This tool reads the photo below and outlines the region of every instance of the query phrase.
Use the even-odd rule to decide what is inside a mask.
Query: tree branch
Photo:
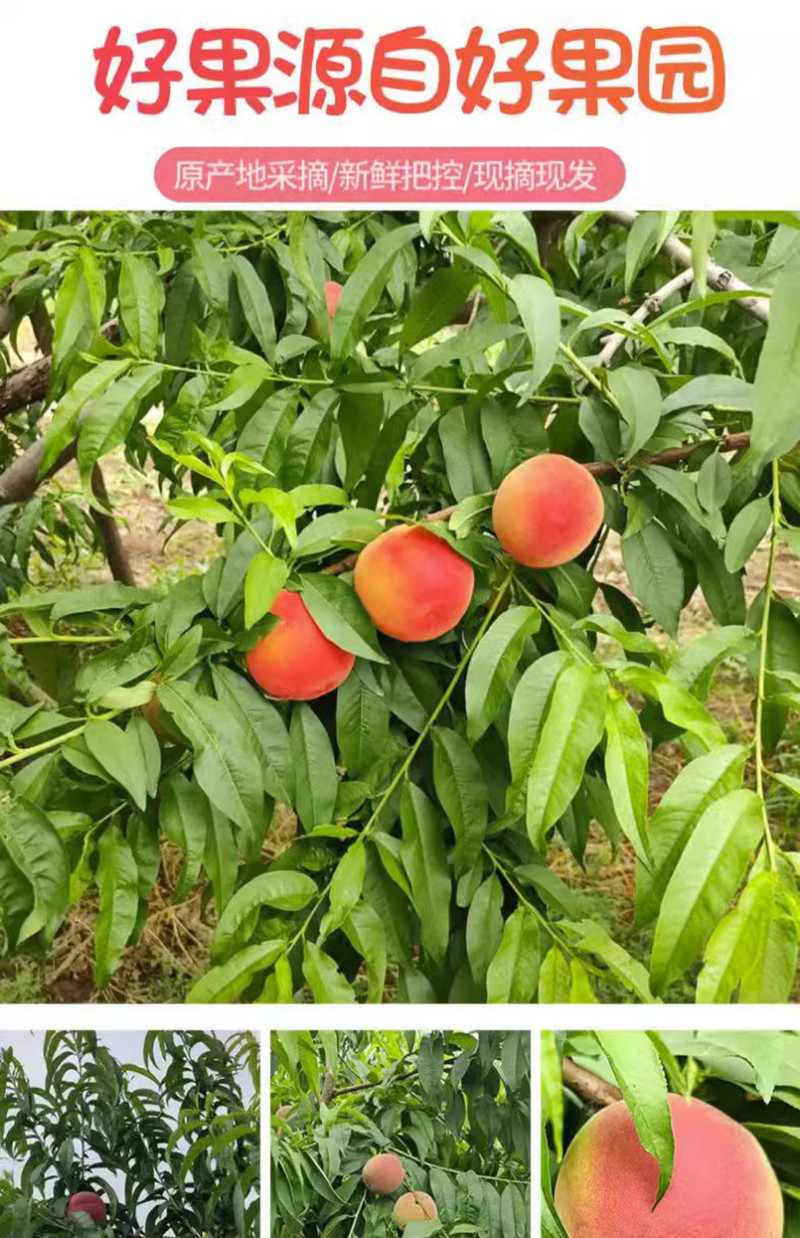
[[[49,388],[51,373],[51,358],[46,356],[12,372],[0,387],[0,420],[4,420],[20,409],[45,397]]]
[[[743,294],[736,300],[748,313],[765,323],[769,321],[769,302],[763,296],[756,293],[732,272],[710,259],[706,263],[706,276],[708,285],[716,291],[735,291]],[[660,250],[682,269],[692,269],[692,254],[690,248],[676,236],[669,236]],[[606,212],[607,217],[629,228],[633,226],[638,216],[636,212],[614,210]]]
[[[649,296],[632,316],[634,321],[643,323],[650,317],[658,312],[663,304],[675,293],[680,291],[692,283],[694,276],[691,268],[687,268]],[[613,333],[605,339],[603,347],[598,359],[598,364],[608,369],[618,349],[629,337],[621,333]]]
[[[93,493],[102,507],[92,506],[91,514],[103,544],[105,554],[113,579],[127,585],[136,585],[136,580],[115,519],[109,512],[110,502],[102,471],[97,463],[92,472],[91,484]]]
[[[591,1105],[597,1107],[608,1107],[622,1099],[622,1092],[615,1086],[607,1082],[580,1065],[570,1058],[564,1058],[562,1065],[562,1075],[565,1085]]]
[[[15,412],[34,402],[45,398],[49,391],[52,369],[52,361],[48,354],[12,372],[0,385],[0,420],[4,420]],[[101,327],[101,335],[112,341],[116,341],[118,334],[118,325],[114,320]],[[36,322],[32,319],[33,325],[41,346],[41,340]]]
[[[680,462],[686,459],[699,447],[703,446],[703,439],[668,449],[637,461],[636,467],[658,464],[667,465]],[[722,436],[716,443],[720,450],[727,452],[736,452],[746,449],[750,442],[750,435],[746,431]],[[621,475],[622,469],[616,461],[597,461],[584,464],[584,468],[595,477]],[[329,574],[338,575],[350,570],[355,564],[359,552],[354,552],[330,564],[323,570]],[[422,517],[422,523],[432,523],[447,520],[456,510],[458,505],[452,505],[446,508],[428,514]],[[0,474],[0,489],[3,478]]]

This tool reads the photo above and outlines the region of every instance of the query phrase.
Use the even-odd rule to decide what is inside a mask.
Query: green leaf
[[[355,1001],[355,995],[351,987],[339,970],[332,958],[323,952],[316,943],[305,941],[303,945],[303,973],[315,1001],[322,1003],[349,1003]]]
[[[500,945],[489,965],[486,976],[487,1002],[492,1003],[528,1003],[534,999],[538,980],[540,951],[538,924],[531,910],[524,905],[517,908],[506,920]]]
[[[165,303],[164,290],[155,266],[150,259],[133,253],[125,253],[121,259],[118,292],[121,322],[123,326],[138,350],[144,357],[153,358],[157,355],[161,331],[160,318]]]
[[[80,430],[78,441],[77,458],[82,480],[86,485],[96,462],[124,442],[134,425],[154,404],[162,381],[163,373],[160,367],[155,365],[142,365],[135,368],[108,387],[98,396]]]
[[[33,895],[33,906],[19,929],[16,944],[20,944],[43,929],[46,940],[52,939],[68,908],[69,882],[69,864],[66,849],[49,816],[40,808],[25,798],[10,799],[5,794],[0,801],[0,841],[15,868],[23,876]]]
[[[465,688],[468,734],[471,743],[476,743],[494,720],[500,708],[508,683],[518,664],[527,638],[538,630],[542,620],[539,611],[529,606],[515,606],[508,609],[493,622],[475,650],[468,668]]]
[[[479,886],[470,904],[466,923],[466,948],[470,969],[475,983],[481,987],[485,982],[488,968],[500,946],[504,928],[502,912],[504,898],[502,885],[496,875],[492,875]]]
[[[388,659],[380,648],[376,631],[352,586],[338,576],[324,573],[307,573],[302,576],[302,597],[314,620],[327,638],[335,644],[358,657],[375,662],[387,663]]]
[[[638,530],[623,536],[621,544],[624,566],[634,593],[658,623],[672,636],[676,636],[684,594],[683,567],[664,529],[653,520]]]
[[[192,264],[197,278],[206,297],[211,305],[219,310],[227,308],[229,292],[229,263],[226,255],[220,252],[208,241],[201,237],[196,236],[192,242]]]
[[[750,502],[737,513],[730,526],[725,544],[724,559],[726,569],[730,572],[736,572],[743,568],[757,548],[771,526],[772,516],[770,500],[764,497]]]
[[[211,968],[193,984],[186,997],[187,1004],[210,1002],[234,1002],[258,973],[271,966],[286,948],[286,941],[264,941],[252,946],[246,946],[226,962]]]
[[[302,910],[314,899],[318,892],[315,882],[306,874],[289,870],[266,871],[247,882],[234,893],[220,914],[214,941],[214,957],[218,958],[227,949],[243,923],[264,905],[281,911],[292,912]]]
[[[587,954],[594,955],[618,980],[642,1002],[651,1003],[656,1000],[651,992],[647,970],[621,945],[613,940],[605,928],[592,921],[586,920],[577,922],[561,921],[558,925],[570,938],[574,938],[576,948]]]
[[[361,903],[353,909],[342,927],[344,932],[353,946],[365,960],[368,984],[367,1001],[371,1003],[380,1003],[383,999],[387,965],[387,950],[386,933],[382,919],[377,910],[365,903]]]
[[[43,449],[37,477],[44,477],[51,469],[62,453],[74,438],[81,413],[92,405],[94,401],[132,366],[133,362],[128,358],[102,361],[78,378],[57,404],[44,435]]]
[[[268,361],[273,362],[276,344],[276,328],[273,312],[266,289],[251,263],[243,255],[239,254],[233,258],[233,268],[234,280],[246,322]]]
[[[181,773],[174,771],[164,780],[159,801],[159,825],[166,837],[185,854],[184,865],[174,892],[174,900],[178,902],[189,895],[196,885],[204,859],[209,834],[212,828],[209,801],[197,783],[191,782]]]
[[[100,903],[95,932],[95,983],[98,989],[105,988],[121,955],[128,943],[136,925],[139,901],[139,878],[138,871],[130,846],[116,826],[110,826],[101,835],[99,843],[99,863],[97,877]]]
[[[699,820],[676,866],[665,892],[655,930],[651,962],[651,977],[655,991],[663,993],[672,981],[682,976],[695,961],[726,911],[745,873],[751,854],[763,832],[762,804],[758,796],[750,790],[737,790],[712,803]]]
[[[225,815],[256,838],[262,837],[264,831],[263,782],[258,760],[243,731],[241,720],[234,711],[223,703],[202,695],[185,682],[161,683],[158,698],[181,732],[190,742],[195,753],[194,776],[212,803]]]
[[[475,272],[465,267],[452,266],[439,268],[422,286],[412,300],[405,317],[400,337],[400,347],[408,349],[433,335],[443,327],[450,325],[464,305],[476,282]]]
[[[191,496],[187,495],[167,501],[165,505],[168,512],[175,518],[179,520],[198,520],[213,524],[240,523],[238,516],[228,507],[220,501],[205,495]]]
[[[662,414],[662,402],[659,384],[652,371],[629,364],[611,371],[608,376],[609,388],[619,404],[627,427],[623,449],[624,459],[630,459],[646,444],[656,431]]]
[[[401,799],[401,818],[403,838],[401,859],[410,883],[414,907],[419,917],[423,949],[435,965],[443,963],[449,940],[451,881],[443,846],[441,823],[430,800],[413,783],[405,782]]]
[[[111,778],[126,790],[137,807],[144,812],[147,800],[146,772],[142,764],[139,748],[133,736],[110,721],[102,720],[92,720],[85,725],[84,739],[89,752]]]
[[[72,362],[80,353],[90,351],[97,342],[106,302],[106,287],[102,269],[93,250],[82,246],[77,256],[67,267],[55,298],[53,356],[53,372],[56,383],[63,380]]]
[[[625,684],[629,684],[648,698],[658,701],[666,718],[676,726],[695,735],[707,749],[723,745],[725,741],[725,735],[720,725],[703,704],[677,682],[651,668],[633,664],[629,664],[615,671],[615,677]]]
[[[360,841],[353,844],[345,853],[337,865],[331,883],[329,893],[329,907],[320,927],[319,939],[320,943],[341,927],[348,918],[360,900],[366,873],[366,852],[364,844]]]
[[[342,291],[334,318],[331,336],[331,354],[334,361],[341,361],[352,353],[359,342],[368,317],[378,303],[396,258],[402,249],[419,235],[420,230],[418,224],[409,224],[395,228],[381,236],[368,251],[349,278]]]
[[[682,768],[665,792],[650,821],[648,832],[652,870],[640,865],[637,871],[636,910],[636,925],[646,924],[655,918],[665,890],[690,837],[700,819],[711,804],[741,786],[746,754],[745,746],[725,745],[695,759]]]
[[[249,628],[253,626],[268,613],[278,594],[284,586],[289,575],[288,564],[268,551],[261,551],[250,561],[245,579],[245,626]]]
[[[566,810],[578,790],[588,758],[600,742],[605,724],[607,680],[601,669],[586,665],[574,665],[566,668],[556,681],[551,704],[541,732],[528,779],[528,789],[526,823],[530,838],[537,850],[544,850],[546,833]]]
[[[792,448],[800,438],[800,253],[787,263],[780,273],[771,298],[769,326],[760,356],[755,379],[750,447],[747,458],[758,468]]]
[[[247,680],[229,667],[215,664],[212,668],[212,678],[216,694],[238,718],[245,733],[255,746],[266,792],[282,804],[293,806],[295,782],[288,731],[279,710]]]
[[[608,696],[605,726],[607,738],[605,756],[606,781],[613,800],[615,812],[620,825],[641,860],[648,864],[649,848],[645,832],[648,808],[649,786],[649,756],[648,745],[637,713],[620,694],[612,691]]]
[[[300,703],[293,707],[290,726],[290,744],[296,780],[296,811],[305,830],[311,830],[314,826],[331,822],[334,818],[338,781],[333,750],[325,727],[308,704]]]
[[[668,1096],[667,1081],[657,1049],[646,1032],[626,1031],[599,1031],[594,1034],[610,1065],[635,1124],[640,1143],[645,1150],[658,1161],[659,1169],[658,1193],[653,1202],[654,1207],[664,1197],[672,1178],[675,1150]]]
[[[367,775],[371,768],[385,757],[390,744],[389,723],[390,714],[388,701],[385,696],[377,690],[377,683],[367,683],[358,666],[337,690],[336,721],[337,740],[342,760],[351,777],[359,778]]]
[[[552,287],[546,280],[530,275],[517,275],[510,281],[509,292],[518,310],[532,349],[532,368],[526,375],[526,390],[536,391],[552,368],[557,354],[560,337],[560,311],[559,304]]]
[[[752,879],[745,887],[736,907],[722,919],[712,934],[705,952],[704,965],[698,977],[696,998],[698,1002],[731,1003],[736,997],[740,1003],[767,1003],[786,1004],[790,999],[796,978],[798,957],[798,935],[790,900],[777,872],[764,872]]]
[[[433,758],[434,783],[437,796],[455,835],[456,845],[450,858],[457,876],[469,871],[480,855],[487,828],[489,805],[488,789],[481,767],[470,745],[455,731],[445,728],[435,728],[433,734],[434,741]]]

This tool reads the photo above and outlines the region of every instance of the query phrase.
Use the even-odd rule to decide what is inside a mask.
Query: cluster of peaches
[[[356,561],[354,589],[377,630],[400,642],[433,641],[453,629],[468,611],[474,588],[474,573],[469,563],[450,544],[424,525],[402,524],[387,530],[366,546]],[[546,453],[523,462],[501,482],[493,506],[493,529],[503,549],[517,562],[532,568],[552,568],[576,558],[593,540],[603,521],[603,494],[589,471],[568,457]],[[298,593],[282,589],[269,611],[280,620],[247,654],[248,672],[264,691],[276,699],[313,700],[337,688],[351,672],[355,657],[328,639],[318,627]]]
[[[367,1189],[378,1195],[393,1194],[406,1183],[406,1172],[402,1161],[393,1153],[382,1153],[369,1158],[362,1171],[362,1178]],[[411,1190],[406,1192],[398,1198],[394,1206],[393,1215],[396,1224],[402,1230],[408,1223],[437,1219],[438,1215],[436,1204],[431,1196],[425,1192]]]

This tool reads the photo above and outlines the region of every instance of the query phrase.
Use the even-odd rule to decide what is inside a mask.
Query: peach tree
[[[141,1064],[118,1060],[95,1032],[51,1032],[43,1037],[44,1083],[36,1084],[10,1048],[0,1049],[0,1147],[15,1171],[0,1183],[0,1236],[7,1238],[175,1238],[254,1238],[259,1232],[259,1070],[257,1041],[246,1032],[223,1038],[204,1032],[150,1032],[144,1037]]]
[[[530,1035],[526,1032],[356,1032],[274,1032],[272,1036],[272,1161],[271,1184],[272,1230],[275,1238],[310,1238],[338,1234],[361,1238],[395,1238],[401,1231],[411,1238],[429,1235],[480,1235],[484,1238],[530,1238]]]
[[[787,581],[799,546],[800,246],[797,217],[664,213],[559,215],[480,211],[433,213],[4,216],[0,277],[7,373],[0,383],[6,462],[0,481],[3,582],[0,922],[6,954],[46,957],[76,902],[96,897],[95,980],[102,991],[126,948],[141,938],[165,840],[184,855],[177,900],[200,888],[214,937],[209,965],[188,994],[191,1000],[583,1001],[604,998],[786,1001],[797,969],[797,857],[778,825],[800,788],[791,760],[800,682],[800,618]],[[217,530],[215,561],[159,588],[133,577],[103,473],[113,452],[158,479],[166,532],[189,520]],[[636,864],[635,932],[618,941],[563,874],[565,849],[581,865],[592,830]],[[734,732],[711,694],[716,668],[731,660],[749,684],[753,716]],[[47,566],[82,559],[90,545],[104,548],[112,580],[76,588],[52,588]],[[649,793],[658,750],[676,754],[678,772],[658,803]],[[21,365],[13,353],[23,319],[33,326],[41,356]],[[680,622],[698,595],[711,618],[699,637]],[[574,491],[559,468],[586,480]]]

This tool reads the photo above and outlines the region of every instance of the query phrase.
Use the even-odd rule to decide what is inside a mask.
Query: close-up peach
[[[300,595],[288,590],[281,590],[268,612],[281,620],[246,654],[246,663],[249,674],[264,691],[274,698],[297,701],[313,700],[334,690],[348,677],[355,661],[354,655],[342,649],[327,638],[315,622]]]
[[[363,550],[356,564],[354,581],[357,594],[378,629],[397,640],[411,642],[434,640],[451,630],[460,622],[469,607],[474,587],[474,573],[471,565],[444,540],[422,526],[398,525],[378,537]]]
[[[555,1207],[569,1238],[702,1238],[781,1238],[783,1231],[783,1201],[777,1178],[762,1148],[750,1132],[726,1114],[702,1101],[673,1095],[669,1099],[675,1145],[674,1173],[666,1194],[656,1207],[659,1178],[658,1162],[642,1147],[628,1105],[621,1100],[598,1112],[583,1126],[569,1147],[555,1185]]]
[[[522,462],[506,476],[497,491],[492,516],[495,533],[503,548],[517,562],[532,568],[548,568],[561,565],[574,559],[590,544],[603,523],[604,507],[601,489],[587,469],[567,456],[544,454]]]

